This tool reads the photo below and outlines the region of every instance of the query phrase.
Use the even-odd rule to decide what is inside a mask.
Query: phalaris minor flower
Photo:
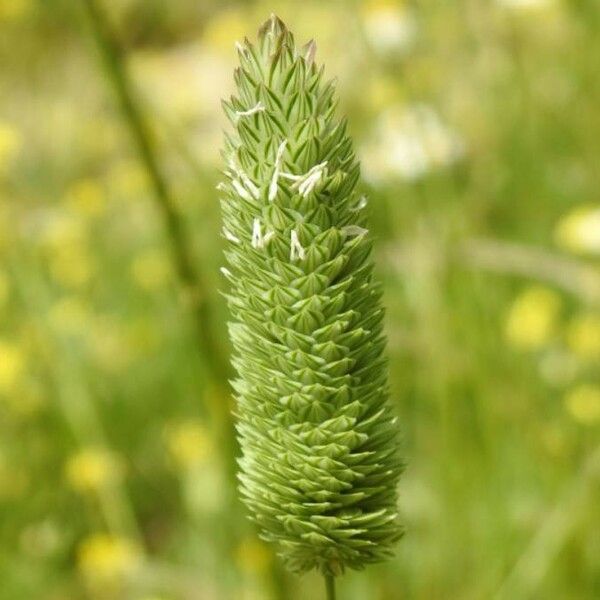
[[[386,557],[402,533],[396,515],[397,483],[403,466],[398,456],[398,425],[389,405],[380,286],[373,276],[372,244],[363,215],[366,202],[357,191],[359,168],[344,120],[335,117],[334,83],[323,80],[323,69],[315,65],[315,43],[296,48],[292,34],[275,15],[260,28],[258,44],[237,44],[241,66],[234,71],[238,93],[223,105],[233,129],[224,142],[225,180],[219,185],[229,266],[223,270],[231,285],[228,301],[233,318],[230,328],[237,378],[233,383],[237,400],[237,427],[243,455],[240,461],[241,492],[265,540],[275,542],[283,559],[294,572],[319,569],[329,580],[347,567],[357,569]]]

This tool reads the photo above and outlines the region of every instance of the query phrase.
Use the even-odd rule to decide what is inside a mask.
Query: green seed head
[[[242,450],[240,481],[243,498],[266,540],[275,542],[290,569],[300,572],[316,568],[327,574],[340,574],[345,567],[358,568],[385,558],[401,534],[396,515],[397,483],[401,470],[396,419],[389,408],[380,285],[374,280],[370,237],[365,225],[365,201],[355,190],[360,171],[344,121],[335,117],[334,84],[323,80],[323,69],[316,66],[314,41],[297,50],[292,35],[274,15],[260,29],[257,47],[246,41],[238,47],[240,66],[234,71],[238,94],[223,104],[234,130],[225,141],[226,179],[220,186],[228,269],[222,269],[232,285],[227,299],[233,318],[229,330],[235,352],[233,363],[239,377],[233,382],[237,401],[237,429]]]

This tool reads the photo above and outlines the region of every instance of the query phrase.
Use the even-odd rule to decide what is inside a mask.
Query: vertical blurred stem
[[[226,383],[230,374],[218,342],[219,337],[213,329],[213,320],[208,300],[202,293],[202,277],[194,261],[190,242],[186,234],[184,224],[161,168],[148,125],[136,99],[131,80],[127,71],[123,55],[106,14],[99,0],[81,0],[87,14],[93,36],[104,63],[107,79],[119,101],[122,114],[140,158],[148,174],[157,206],[162,214],[169,238],[173,258],[188,306],[192,312],[200,351],[212,379],[212,389],[206,394],[208,410],[216,428],[215,438],[219,440],[231,484],[230,503],[235,503],[233,496],[236,467],[234,452],[235,442],[228,400],[230,394]],[[284,598],[285,580],[280,568],[276,564],[271,575],[276,588],[276,598]]]
[[[585,505],[592,501],[592,491],[600,480],[600,445],[597,445],[585,460],[579,473],[569,484],[564,494],[555,506],[540,522],[539,528],[494,597],[494,600],[511,600],[517,598],[529,598],[538,597],[535,593],[552,567],[552,562],[556,560],[574,528],[584,513]]]
[[[335,583],[335,579],[333,575],[325,574],[326,596],[326,600],[336,600]]]
[[[138,155],[148,174],[156,204],[163,217],[177,274],[183,289],[186,303],[191,310],[201,353],[217,389],[211,394],[207,394],[208,409],[219,430],[219,437],[223,440],[230,471],[234,470],[232,451],[233,445],[233,434],[227,400],[228,395],[226,384],[228,377],[228,367],[218,343],[219,336],[215,334],[209,302],[202,292],[202,277],[194,260],[190,242],[182,219],[161,168],[148,124],[135,97],[132,83],[126,68],[122,52],[105,11],[98,0],[82,0],[95,41],[104,63],[107,79],[119,101],[122,114],[136,148]]]

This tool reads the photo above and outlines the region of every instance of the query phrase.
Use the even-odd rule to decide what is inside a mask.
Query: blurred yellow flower
[[[260,574],[266,571],[273,559],[273,555],[269,547],[254,536],[249,536],[241,541],[235,552],[235,558],[238,568],[243,572],[249,574]]]
[[[87,284],[93,276],[94,270],[92,259],[87,250],[84,246],[75,246],[64,246],[56,249],[49,260],[49,268],[50,274],[55,281],[64,287],[74,289],[79,288]]]
[[[565,401],[565,407],[574,420],[584,425],[592,425],[600,422],[600,386],[592,384],[581,384],[566,394]]]
[[[6,20],[6,21],[19,19],[27,15],[32,9],[34,0],[0,0],[0,20]]]
[[[105,194],[99,182],[95,179],[88,178],[81,179],[73,183],[66,193],[65,200],[65,204],[76,213],[92,218],[102,216],[106,209],[106,201]]]
[[[67,481],[73,489],[79,492],[96,492],[111,485],[120,479],[122,475],[122,465],[114,454],[104,449],[96,448],[86,448],[71,456],[65,464],[65,476]]]
[[[583,359],[593,359],[600,358],[600,314],[596,313],[586,313],[575,316],[569,323],[566,336],[568,345],[574,354]]]
[[[66,296],[59,300],[50,308],[48,316],[50,324],[55,328],[58,333],[69,335],[83,335],[89,331],[91,319],[91,315],[89,307],[77,296]]]
[[[25,370],[26,360],[25,354],[22,349],[17,345],[5,340],[0,340],[0,394],[7,394],[14,390],[21,378]]]
[[[417,30],[417,22],[410,8],[404,2],[394,2],[390,0],[369,0],[363,3],[362,18],[367,38],[374,49],[382,53],[399,53],[406,52],[413,44],[416,38]]]
[[[87,538],[80,544],[77,554],[77,561],[80,572],[89,580],[100,583],[113,583],[132,575],[141,563],[141,554],[136,545],[127,539],[104,533],[97,533]]]
[[[170,264],[167,258],[161,250],[150,249],[135,257],[131,265],[131,274],[133,279],[138,286],[146,291],[154,291],[164,286],[168,281],[171,273]]]
[[[561,218],[558,223],[555,230],[555,241],[563,249],[576,253],[581,253],[600,254],[600,206],[596,205],[587,205],[578,207]]]
[[[0,121],[0,172],[4,172],[7,171],[10,165],[21,149],[23,142],[21,134],[15,127],[8,123]],[[0,5],[0,19],[1,17],[2,5]]]
[[[9,298],[10,292],[10,285],[8,275],[2,270],[0,270],[0,308],[3,308],[6,304]]]
[[[206,44],[215,49],[220,51],[231,52],[236,40],[241,41],[248,33],[248,20],[244,12],[238,9],[228,9],[216,13],[207,23],[204,33],[204,40]]]
[[[88,235],[88,232],[84,222],[80,217],[63,211],[50,214],[46,219],[44,223],[44,228],[41,233],[40,239],[44,247],[51,251],[63,248],[67,249],[84,246]]]
[[[209,433],[204,425],[196,421],[188,421],[168,426],[165,431],[165,442],[172,459],[179,467],[188,468],[195,466],[203,462],[209,457],[213,450],[212,440]]]
[[[514,301],[508,313],[505,326],[505,335],[508,342],[517,348],[528,349],[540,348],[549,342],[555,333],[556,324],[561,308],[561,299],[557,293],[549,289],[539,286],[532,286],[521,293]]]

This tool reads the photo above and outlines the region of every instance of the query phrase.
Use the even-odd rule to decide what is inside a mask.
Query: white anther
[[[235,235],[225,228],[223,228],[223,234],[226,239],[232,242],[236,243],[240,243],[240,240]]]
[[[219,182],[215,187],[216,190],[221,191],[226,191],[227,189],[226,185],[222,182]]]
[[[262,247],[266,246],[275,235],[275,232],[273,231],[268,231],[263,238],[262,243]]]
[[[273,175],[269,186],[268,197],[269,201],[273,201],[277,195],[278,187],[277,183],[280,172],[281,163],[282,157],[288,140],[283,140],[279,146],[277,151]]]
[[[304,260],[305,256],[305,250],[299,242],[297,231],[292,229],[290,239],[291,243],[290,250],[290,260],[293,261],[297,258],[300,260]]]
[[[368,233],[368,229],[366,229],[356,225],[349,225],[341,228],[341,230],[345,235],[350,236],[359,236],[364,235]]]
[[[232,179],[232,184],[237,193],[243,198],[247,200],[251,200],[251,197],[247,190],[245,189],[237,179]]]
[[[363,195],[359,200],[359,201],[356,206],[355,206],[349,210],[355,212],[359,211],[363,209],[367,206],[368,202],[367,198]]]
[[[220,270],[221,273],[228,279],[232,280],[233,278],[233,274],[225,267],[221,267]]]
[[[308,177],[305,181],[298,186],[298,190],[303,197],[306,197],[314,188],[318,182],[321,178],[323,172],[316,172]]]
[[[255,199],[259,199],[260,195],[259,190],[242,168],[237,165],[231,158],[228,163],[230,169],[237,175],[238,175],[246,189],[248,190]]]
[[[254,248],[262,248],[264,242],[261,229],[261,224],[259,219],[255,217],[253,224],[252,239],[251,243]]]
[[[260,195],[259,189],[257,187],[244,172],[240,170],[240,176],[243,182],[246,187],[250,192],[255,199],[259,199]]]
[[[285,172],[281,172],[280,175],[283,178],[293,181],[299,181],[301,180],[305,177],[301,175],[297,175]]]
[[[235,41],[235,46],[236,50],[242,54],[245,54],[245,49],[242,44],[238,41]]]
[[[289,179],[294,179],[295,181],[292,187],[296,187],[302,196],[305,197],[312,191],[323,176],[327,164],[327,160],[314,166],[305,174],[301,176],[297,176],[289,174],[286,174]]]
[[[255,114],[259,112],[262,112],[266,110],[266,108],[262,102],[263,101],[258,101],[258,103],[253,107],[245,111],[235,111],[236,116],[239,117],[250,116]]]

